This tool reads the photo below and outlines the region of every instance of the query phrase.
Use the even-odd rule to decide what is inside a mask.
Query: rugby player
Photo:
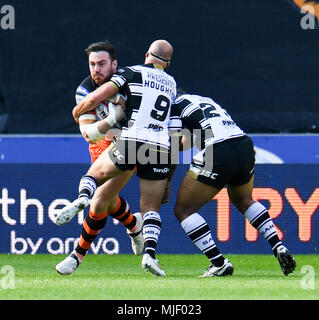
[[[140,208],[144,218],[143,231],[145,253],[142,260],[142,267],[154,275],[165,276],[165,272],[161,269],[155,256],[155,252],[159,235],[161,230],[161,220],[159,212],[170,168],[169,163],[170,141],[168,131],[168,125],[171,106],[176,96],[176,84],[175,79],[163,70],[169,66],[173,50],[172,46],[165,40],[156,40],[151,45],[145,55],[145,64],[126,67],[117,71],[110,81],[104,84],[88,95],[73,109],[73,116],[77,122],[80,115],[89,110],[95,109],[101,102],[114,96],[122,89],[127,97],[125,113],[125,118],[122,129],[122,133],[109,151],[102,154],[92,165],[85,176],[81,179],[79,189],[79,198],[63,210],[63,215],[72,215],[79,210],[79,207],[86,207],[89,202],[89,198],[93,196],[97,187],[110,179],[136,167],[140,183]],[[124,116],[120,107],[104,121],[109,127]]]
[[[110,180],[98,188],[91,202],[89,213],[84,220],[79,242],[77,246],[70,256],[65,259],[55,267],[60,274],[70,274],[75,271],[84,258],[92,243],[100,231],[104,228],[108,215],[115,219],[120,221],[125,227],[131,238],[133,252],[138,256],[142,253],[144,245],[142,230],[143,221],[141,213],[132,214],[128,204],[118,193],[133,175],[134,170],[128,170]],[[90,76],[84,79],[77,89],[75,95],[77,104],[81,102],[86,96],[104,83],[110,80],[111,76],[117,71],[117,63],[115,47],[108,41],[91,44],[86,50],[88,57]],[[109,147],[114,137],[115,132],[110,132],[106,135],[97,130],[97,123],[108,116],[110,110],[112,111],[114,105],[110,102],[101,100],[101,104],[91,111],[82,115],[79,119],[80,130],[85,140],[90,143],[89,148],[92,163]],[[74,216],[58,215],[56,222],[59,225],[63,225],[69,222]],[[124,103],[124,101],[116,101],[125,97],[118,95],[118,97],[110,100],[116,103]]]
[[[228,194],[231,201],[250,223],[267,240],[271,247],[274,255],[278,260],[283,273],[287,275],[295,270],[296,263],[292,255],[280,240],[267,210],[262,204],[253,200],[252,195],[254,179],[255,154],[252,141],[236,124],[225,110],[210,98],[195,95],[183,94],[177,98],[172,108],[170,126],[170,130],[180,132],[185,127],[184,134],[188,132],[188,141],[194,136],[199,151],[193,158],[190,167],[179,188],[174,212],[183,229],[193,242],[210,261],[210,265],[201,277],[224,276],[233,274],[233,266],[228,259],[222,256],[213,239],[210,228],[204,218],[198,213],[201,208],[219,193],[223,187],[227,186]]]

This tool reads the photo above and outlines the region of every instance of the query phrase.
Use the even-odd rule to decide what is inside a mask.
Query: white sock
[[[197,248],[208,257],[212,264],[219,266],[223,265],[224,258],[217,248],[215,243],[212,237],[211,231],[206,221],[202,216],[197,213],[193,213],[181,222],[181,226]]]
[[[145,252],[151,256],[153,258],[155,258],[155,252],[158,240],[161,230],[161,219],[159,213],[158,213],[154,211],[150,211],[144,214],[143,232],[144,244],[144,248]]]
[[[282,244],[279,239],[272,220],[269,215],[268,211],[262,204],[258,202],[254,202],[245,212],[245,216],[252,226],[268,241],[272,248],[275,254],[276,248]]]

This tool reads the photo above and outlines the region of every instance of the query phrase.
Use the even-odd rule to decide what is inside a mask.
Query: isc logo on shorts
[[[115,146],[112,150],[113,155],[116,159],[117,158],[118,161],[120,161],[124,160],[124,157],[116,147]]]
[[[200,175],[202,175],[209,178],[214,180],[215,179],[217,178],[218,174],[219,173],[213,173],[209,171],[203,170],[201,170],[199,174]]]
[[[218,174],[219,173],[213,173],[210,171],[201,169],[194,166],[191,166],[191,171],[193,171],[197,176],[201,175],[209,178],[215,180],[217,178]]]

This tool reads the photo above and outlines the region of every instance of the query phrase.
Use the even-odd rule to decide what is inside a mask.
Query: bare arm
[[[74,118],[77,123],[79,122],[79,116],[87,111],[95,109],[102,101],[110,99],[112,97],[118,93],[119,89],[113,82],[109,81],[98,88],[94,91],[90,93],[73,109],[72,113]]]
[[[94,143],[100,140],[105,137],[107,133],[116,123],[124,118],[124,108],[120,105],[116,105],[111,109],[109,114],[106,118],[96,122],[92,121],[84,120],[85,121],[80,120],[80,129],[82,134],[86,141],[90,143]]]

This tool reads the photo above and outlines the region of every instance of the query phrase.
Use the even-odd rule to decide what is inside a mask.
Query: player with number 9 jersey
[[[111,80],[118,88],[123,88],[127,97],[126,108],[126,118],[122,128],[123,130],[120,139],[123,140],[152,144],[165,149],[169,149],[170,143],[168,132],[168,125],[171,106],[175,99],[176,95],[176,83],[174,78],[165,72],[162,68],[158,68],[153,64],[146,64],[132,66],[120,69],[113,76]],[[154,94],[155,90],[158,94]]]

